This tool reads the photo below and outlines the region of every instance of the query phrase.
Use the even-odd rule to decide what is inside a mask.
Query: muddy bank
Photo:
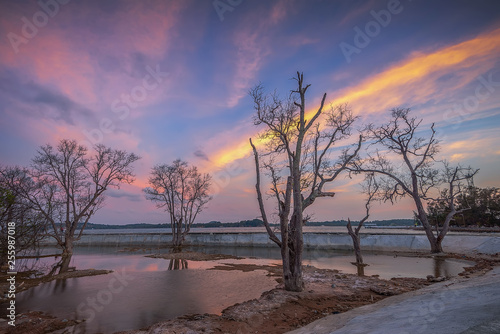
[[[0,322],[0,333],[19,334],[42,334],[59,332],[60,333],[64,333],[64,329],[75,325],[83,321],[75,320],[61,319],[45,313],[36,311],[30,311],[16,316],[15,327],[8,325],[6,321]],[[69,331],[65,333],[71,333]]]

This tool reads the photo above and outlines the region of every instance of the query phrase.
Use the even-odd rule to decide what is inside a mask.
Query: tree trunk
[[[178,222],[177,220],[177,225],[176,242],[176,246],[179,250],[182,246],[182,226],[183,220],[181,217]]]
[[[288,223],[285,218],[281,222],[281,248],[280,246],[282,260],[283,274],[283,280],[285,283],[289,281],[292,274],[290,265],[291,251],[289,247],[289,240]]]
[[[357,266],[357,275],[360,276],[364,276],[364,267],[368,265],[363,262],[363,258],[361,252],[360,239],[359,230],[361,226],[359,226],[363,223],[361,221],[358,226],[359,227],[354,230],[353,231],[352,226],[350,220],[348,220],[347,229],[348,229],[348,233],[351,237],[353,242],[353,246],[355,254],[356,262],[352,263],[353,264]],[[366,219],[368,216],[364,218]]]
[[[430,247],[433,249],[431,252],[434,253],[441,253],[443,252],[442,243],[442,238],[439,237],[435,239],[435,242],[434,247]]]
[[[431,253],[439,253],[443,252],[441,244],[441,240],[437,239],[432,230],[432,226],[430,224],[426,213],[422,203],[418,196],[413,196],[413,198],[417,207],[417,213],[421,223],[425,231],[427,237],[429,241],[431,248]]]
[[[64,256],[64,253],[61,260],[59,274],[67,272],[69,269],[70,261],[71,263],[72,254]]]
[[[360,239],[359,235],[357,235],[349,233],[350,234],[353,241],[353,245],[355,254],[356,262],[358,264],[364,264],[361,252],[360,243]]]
[[[365,272],[364,270],[365,266],[367,266],[366,264],[362,263],[356,263],[357,269],[357,275],[360,276],[365,276]]]
[[[71,257],[73,253],[74,243],[73,237],[69,235],[66,235],[65,238],[63,248],[63,252],[62,256],[65,257]]]
[[[172,224],[172,252],[177,253],[182,251],[182,241],[183,241],[181,228],[180,228],[182,224],[182,220],[176,221],[178,220],[173,220],[171,224]]]
[[[291,231],[291,242],[293,246],[289,255],[288,274],[290,274],[286,278],[284,274],[284,279],[285,289],[289,291],[294,291],[298,292],[302,291],[304,286],[303,282],[302,271],[302,253],[303,249],[302,230],[302,221],[297,219],[298,215],[294,213],[292,216],[290,223]],[[283,268],[284,272],[285,272],[285,267]]]
[[[182,244],[181,237],[177,232],[173,240],[172,251],[175,253],[181,252],[182,250]]]

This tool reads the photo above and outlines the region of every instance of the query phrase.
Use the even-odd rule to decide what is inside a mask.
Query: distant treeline
[[[254,219],[252,220],[244,220],[237,222],[223,223],[219,221],[211,221],[207,223],[196,223],[192,225],[192,227],[201,228],[210,228],[233,227],[263,227],[264,225],[263,221],[259,219]],[[159,224],[137,223],[134,224],[118,225],[98,224],[88,223],[86,229],[136,229],[159,228],[171,228],[171,223]],[[378,220],[370,221],[369,224],[375,224],[378,226],[412,226],[416,222],[412,219],[392,219],[390,220]],[[311,222],[307,222],[305,226],[346,226],[347,222],[346,220],[337,220],[335,221]],[[357,225],[359,221],[352,221],[352,225]],[[273,225],[278,227],[278,224]]]
[[[412,219],[392,219],[390,220],[375,220],[364,223],[367,224],[374,224],[378,226],[413,226],[416,220]],[[307,222],[306,226],[346,226],[348,222],[345,220],[337,220],[335,221],[313,222]],[[359,221],[351,221],[352,224],[355,225],[359,224]]]

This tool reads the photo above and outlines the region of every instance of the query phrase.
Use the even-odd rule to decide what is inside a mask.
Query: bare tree
[[[370,214],[370,206],[372,199],[373,201],[378,192],[378,185],[375,178],[374,178],[373,174],[368,174],[365,179],[364,191],[368,196],[365,205],[366,215],[359,221],[358,226],[353,230],[350,219],[348,218],[347,230],[352,239],[356,260],[353,264],[357,266],[357,271],[359,276],[364,276],[364,267],[368,265],[364,263],[361,251],[360,235],[360,231],[363,226],[364,222],[369,218]]]
[[[74,242],[80,239],[87,224],[95,212],[103,206],[105,197],[105,191],[111,187],[118,187],[123,183],[129,184],[133,182],[132,163],[140,159],[137,155],[120,150],[114,150],[103,145],[95,145],[95,153],[91,156],[85,147],[77,144],[75,140],[62,139],[55,149],[52,145],[41,146],[32,162],[32,168],[24,170],[23,180],[19,184],[17,195],[30,203],[48,222],[52,228],[52,234],[63,251],[63,257],[71,256],[73,252]],[[61,268],[62,273],[68,268]]]
[[[391,119],[386,123],[377,128],[372,124],[367,127],[367,138],[376,149],[364,159],[356,159],[348,169],[356,172],[373,173],[378,176],[379,196],[381,200],[394,202],[403,197],[410,196],[416,205],[416,213],[424,229],[430,244],[432,253],[442,252],[442,241],[447,231],[447,227],[436,235],[434,234],[425,209],[426,202],[431,196],[433,192],[443,184],[443,171],[435,167],[436,158],[439,151],[439,147],[433,123],[426,135],[420,128],[422,121],[410,116],[410,108],[397,108],[392,110]],[[463,179],[450,179],[451,184],[455,184]],[[450,190],[455,190],[453,185]],[[457,196],[453,192],[452,197]]]
[[[250,91],[256,112],[254,121],[255,125],[265,125],[265,131],[259,138],[265,145],[266,152],[260,156],[267,159],[261,166],[268,174],[271,180],[270,194],[276,200],[277,214],[279,218],[281,239],[277,236],[271,228],[264,204],[264,200],[260,187],[261,179],[260,174],[261,164],[256,146],[250,141],[254,154],[256,169],[256,192],[262,219],[270,238],[281,248],[285,289],[292,291],[303,291],[302,268],[303,236],[303,224],[310,218],[304,215],[304,210],[314,203],[318,197],[333,197],[335,193],[325,189],[328,184],[335,180],[357,154],[361,146],[361,135],[354,149],[345,149],[338,152],[339,157],[335,160],[331,158],[335,144],[350,137],[352,125],[356,119],[346,105],[333,108],[323,114],[326,92],[323,96],[319,108],[315,111],[310,120],[306,120],[306,92],[310,85],[304,85],[303,74],[297,72],[297,89],[292,91],[288,100],[281,100],[276,94],[266,95],[263,88],[260,84]]]
[[[44,232],[47,226],[46,220],[35,210],[30,202],[25,200],[17,194],[19,183],[23,178],[24,173],[22,169],[18,167],[0,167],[0,266],[3,266],[7,261],[9,251],[14,249],[9,249],[9,234],[11,239],[16,241],[10,244],[15,246],[15,253],[19,258],[24,252],[34,251],[39,248],[39,243],[45,236]]]
[[[430,197],[426,198],[429,204],[434,204],[444,209],[446,213],[440,229],[438,221],[435,225],[436,233],[436,240],[441,247],[442,241],[449,230],[450,223],[456,215],[471,209],[471,206],[463,206],[457,208],[458,197],[462,195],[471,184],[474,176],[478,173],[479,169],[473,169],[470,167],[464,167],[459,165],[455,166],[451,166],[449,162],[444,161],[441,171],[441,183],[443,186],[438,193],[438,197]]]
[[[192,224],[211,198],[209,194],[209,190],[211,183],[211,178],[209,174],[200,174],[195,166],[189,167],[187,163],[178,159],[174,161],[172,165],[165,164],[156,166],[152,169],[149,181],[150,186],[144,189],[147,199],[156,203],[157,208],[161,208],[169,213],[173,237],[172,238],[173,250],[177,252],[182,250],[182,245],[185,240],[185,236],[189,233]]]

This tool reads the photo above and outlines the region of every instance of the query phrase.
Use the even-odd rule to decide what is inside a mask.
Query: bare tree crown
[[[412,198],[416,207],[416,214],[423,226],[431,245],[431,251],[436,253],[442,251],[441,243],[448,230],[449,222],[457,212],[455,208],[455,199],[463,187],[463,183],[471,179],[478,172],[470,167],[466,168],[461,166],[451,167],[446,161],[441,168],[437,166],[439,149],[439,145],[433,123],[427,133],[421,129],[422,119],[418,120],[410,115],[411,110],[407,108],[396,108],[391,111],[391,117],[389,121],[379,126],[369,125],[366,129],[366,136],[370,143],[370,147],[376,148],[364,156],[353,159],[348,168],[351,172],[372,174],[377,178],[378,189],[375,199],[394,202],[400,198],[408,196]],[[446,219],[442,229],[434,235],[425,209],[426,201],[441,196],[439,200],[448,206],[450,214]]]
[[[105,191],[110,187],[119,187],[121,183],[132,183],[134,179],[132,164],[139,159],[137,155],[120,150],[116,150],[100,145],[94,147],[95,153],[90,156],[87,148],[79,144],[74,140],[62,139],[55,148],[49,144],[40,147],[32,161],[31,168],[24,168],[16,180],[12,180],[11,185],[17,184],[17,194],[29,202],[51,224],[55,238],[60,246],[71,250],[73,241],[80,238],[88,222],[95,212],[104,205]],[[79,233],[75,237],[75,232],[80,223],[82,224]],[[67,229],[63,232],[57,227],[62,225]]]
[[[302,291],[302,271],[301,267],[303,239],[302,234],[302,226],[310,218],[303,215],[304,210],[311,205],[320,197],[333,197],[335,192],[325,189],[328,184],[335,180],[340,174],[357,155],[361,147],[362,137],[352,147],[335,152],[334,146],[340,141],[350,137],[352,125],[356,119],[347,105],[332,107],[325,113],[324,108],[326,93],[322,97],[320,105],[312,114],[311,119],[306,119],[306,93],[310,85],[304,83],[303,74],[298,72],[296,78],[297,88],[293,90],[287,99],[281,99],[276,92],[266,94],[261,84],[250,91],[256,113],[254,120],[254,125],[265,125],[265,130],[260,136],[261,143],[265,143],[264,152],[260,154],[250,138],[250,144],[253,150],[256,168],[256,189],[260,212],[269,236],[281,249],[283,265],[283,274],[286,290]],[[279,217],[281,240],[270,227],[260,186],[261,182],[260,169],[263,168],[270,180],[270,196],[276,199],[276,210]],[[332,157],[336,152],[337,158]]]
[[[195,220],[197,216],[211,199],[209,192],[211,184],[211,176],[208,174],[203,174],[199,172],[196,166],[190,166],[185,162],[177,159],[170,165],[164,164],[153,167],[149,179],[149,185],[151,186],[144,189],[147,198],[156,204],[157,208],[163,209],[169,214],[174,236],[174,243],[178,241],[179,247],[185,236],[189,231],[191,225]]]

